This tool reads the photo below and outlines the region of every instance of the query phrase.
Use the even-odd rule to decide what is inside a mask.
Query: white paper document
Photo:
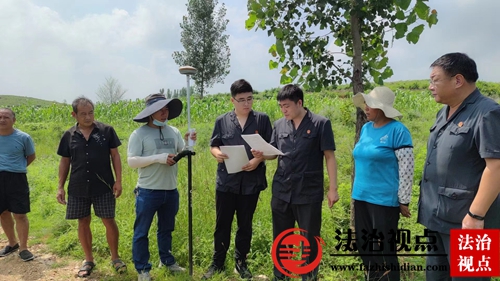
[[[242,138],[248,143],[251,148],[257,150],[262,151],[264,155],[268,156],[277,155],[284,155],[281,151],[276,148],[268,143],[258,134],[250,134],[248,135],[242,135]]]
[[[222,152],[228,155],[228,159],[224,159],[224,163],[225,163],[228,174],[236,173],[242,171],[242,167],[248,164],[249,160],[248,156],[245,149],[245,145],[236,145],[232,146],[220,146],[221,153]]]

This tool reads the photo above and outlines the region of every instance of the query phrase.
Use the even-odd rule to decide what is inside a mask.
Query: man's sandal
[[[117,273],[124,273],[127,269],[127,267],[125,263],[120,259],[116,259],[111,262],[111,264]]]
[[[19,249],[19,245],[17,242],[14,246],[10,246],[8,245],[4,247],[4,248],[0,250],[0,257],[4,257],[8,255],[13,253],[14,252]]]
[[[85,261],[82,266],[79,270],[77,276],[81,278],[84,278],[90,276],[95,266],[95,263],[90,261]]]

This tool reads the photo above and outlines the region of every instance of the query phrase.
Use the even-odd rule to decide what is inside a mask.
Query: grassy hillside
[[[23,105],[29,106],[42,107],[49,106],[55,103],[55,104],[59,104],[58,102],[52,101],[48,101],[46,100],[29,97],[20,96],[8,95],[0,95],[0,107],[9,107]]]
[[[30,166],[28,175],[31,188],[32,211],[29,215],[31,226],[31,243],[46,242],[55,253],[82,259],[83,255],[77,236],[77,222],[64,220],[65,207],[56,202],[56,194],[59,157],[56,153],[59,140],[65,130],[74,124],[69,105],[51,104],[45,107],[19,105],[12,107],[19,115],[15,126],[32,135],[36,145],[37,160]],[[322,237],[326,243],[320,271],[321,280],[362,280],[362,271],[334,271],[331,266],[360,264],[360,257],[337,257],[330,254],[348,254],[336,248],[340,239],[345,239],[345,232],[349,226],[349,213],[353,142],[355,126],[355,109],[351,101],[352,93],[345,89],[329,90],[318,93],[308,93],[305,97],[305,105],[314,112],[328,117],[332,122],[337,148],[336,154],[338,163],[340,201],[330,210],[324,203]],[[198,280],[210,264],[213,248],[213,233],[215,221],[215,184],[216,162],[209,152],[209,141],[215,117],[232,109],[228,94],[209,96],[203,99],[192,99],[191,108],[192,126],[197,129],[198,139],[195,149],[197,153],[193,159],[193,179],[194,279]],[[133,192],[137,179],[137,171],[128,167],[126,163],[126,151],[129,134],[141,125],[131,119],[144,108],[142,101],[125,101],[112,105],[98,104],[95,109],[96,119],[114,126],[122,142],[119,148],[123,164],[123,195],[117,201],[117,221],[120,231],[120,253],[129,266],[129,275],[116,277],[108,265],[109,255],[102,223],[95,217],[92,223],[94,238],[94,250],[99,266],[97,270],[109,273],[109,280],[137,280],[131,258],[131,246],[135,213]],[[427,90],[428,81],[406,81],[387,84],[397,92],[395,107],[405,115],[402,121],[412,133],[416,160],[415,176],[411,206],[412,218],[400,218],[400,228],[410,230],[413,244],[417,235],[423,235],[423,227],[416,223],[417,203],[419,192],[417,184],[421,177],[429,129],[441,105],[435,103]],[[254,275],[264,274],[272,276],[272,261],[269,253],[272,245],[272,230],[270,206],[271,187],[261,193],[254,220],[254,233],[251,252],[249,258],[249,265]],[[187,160],[180,160],[179,165],[178,187],[181,197],[181,203],[173,236],[173,252],[181,265],[188,266]],[[254,109],[268,114],[273,122],[282,116],[276,101],[277,89],[260,92],[255,96]],[[190,280],[189,275],[169,276],[165,269],[157,269],[158,257],[156,242],[156,227],[153,222],[150,237],[151,262],[155,265],[152,274],[157,280]],[[239,280],[233,272],[234,264],[232,258],[234,250],[232,241],[229,249],[225,272],[213,280]],[[403,280],[425,280],[425,272],[420,271],[402,272]],[[187,128],[186,110],[180,116],[169,123],[184,132]],[[415,265],[425,265],[423,257],[400,257],[400,262]],[[482,85],[489,94],[496,96],[500,91],[500,84],[487,83]],[[276,168],[276,161],[267,161],[267,177],[269,184]]]

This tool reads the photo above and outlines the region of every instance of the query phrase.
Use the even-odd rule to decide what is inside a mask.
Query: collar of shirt
[[[91,135],[95,133],[100,131],[100,123],[95,121],[93,122],[94,126],[90,134]],[[76,123],[72,128],[72,134],[77,133],[83,136],[83,134],[80,129],[78,125],[78,123]]]
[[[306,107],[303,108],[306,110],[306,113],[300,123],[299,126],[296,130],[294,125],[293,124],[292,120],[286,120],[287,125],[293,128],[294,131],[297,131],[300,129],[304,127],[303,124],[307,124],[312,118],[312,112]]]
[[[476,88],[470,95],[466,97],[454,114],[449,118],[448,117],[447,121],[445,117],[446,123],[445,121],[446,124],[453,120],[467,105],[468,104],[474,104],[476,101],[481,95],[480,91]],[[449,106],[446,106],[445,112],[447,117],[450,108]]]
[[[244,125],[244,128],[241,128],[240,124],[237,118],[237,116],[234,110],[229,113],[229,116],[232,123],[243,131],[255,120],[255,113],[252,109],[249,113],[246,121]]]

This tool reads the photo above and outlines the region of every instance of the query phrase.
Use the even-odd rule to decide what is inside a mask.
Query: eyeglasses
[[[442,81],[445,79],[440,79],[432,80],[434,79],[429,79],[429,84],[432,86],[437,86],[435,85]],[[450,80],[457,75],[459,74],[457,74],[449,77]]]
[[[244,103],[242,104],[246,103],[250,103],[249,104],[253,102],[253,97],[251,96],[246,99],[235,99],[235,101],[241,104]]]
[[[442,82],[442,79],[432,80],[434,79],[429,79],[429,84],[432,86],[436,86],[436,84],[438,84],[441,80]]]

